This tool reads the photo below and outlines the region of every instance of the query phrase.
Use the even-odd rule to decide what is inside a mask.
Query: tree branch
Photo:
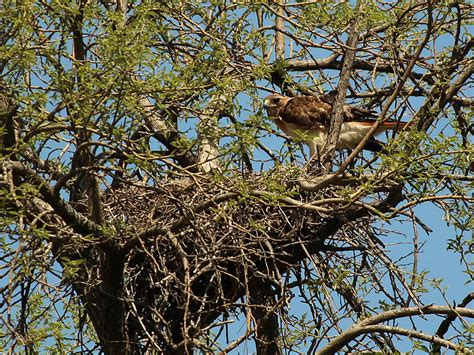
[[[275,56],[278,61],[284,59],[285,55],[285,36],[283,32],[285,27],[284,12],[284,0],[277,0],[276,3],[278,7],[277,11],[278,15],[275,19],[275,25],[276,29],[275,36]]]
[[[171,154],[174,154],[173,158],[184,168],[189,168],[190,172],[195,172],[198,170],[192,167],[196,165],[197,161],[196,157],[189,151],[178,151],[173,143],[180,138],[179,134],[175,126],[174,128],[171,123],[163,118],[156,111],[154,105],[150,102],[148,98],[141,96],[138,101],[139,104],[143,110],[146,125],[151,131],[154,137],[164,145],[168,150],[169,148]]]
[[[11,161],[5,161],[0,165],[2,169],[12,169],[13,173],[22,176],[36,187],[41,195],[43,200],[51,206],[56,214],[60,216],[75,232],[85,236],[91,235],[95,237],[102,237],[102,231],[99,225],[88,219],[75,210],[66,202],[56,196],[53,190],[46,181],[37,175],[35,171],[25,166],[19,162]]]
[[[474,319],[474,310],[460,307],[456,307],[452,308],[447,306],[426,306],[420,308],[416,307],[400,309],[380,313],[372,317],[367,318],[354,325],[350,328],[335,338],[327,345],[317,352],[318,355],[332,354],[340,350],[361,334],[382,331],[395,333],[410,336],[414,336],[427,341],[435,342],[443,346],[453,347],[458,350],[460,347],[435,336],[430,336],[414,331],[398,328],[381,326],[376,324],[387,321],[416,315],[437,314],[444,314],[469,317]]]
[[[460,316],[456,313],[451,313],[453,314],[448,314],[446,318],[440,324],[436,333],[436,337],[443,338],[452,323],[455,319],[459,317]],[[474,292],[469,294],[468,294],[458,306],[459,307],[466,307],[473,299],[474,301]],[[432,352],[435,353],[440,353],[440,348],[439,344],[435,344],[433,347]]]
[[[328,134],[323,151],[321,161],[322,164],[325,168],[326,176],[330,171],[331,162],[333,158],[344,117],[344,110],[346,93],[351,75],[359,35],[358,20],[355,15],[349,28],[349,36],[347,42],[347,48],[344,57],[344,61],[340,75],[340,79],[337,86],[335,100],[332,106],[330,117],[330,125]],[[356,14],[360,12],[361,7],[360,2],[357,2]]]

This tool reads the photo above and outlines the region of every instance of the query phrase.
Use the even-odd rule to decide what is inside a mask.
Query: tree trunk
[[[275,311],[276,301],[275,293],[269,280],[258,279],[250,288],[250,299],[252,306],[252,314],[256,324],[256,332],[255,339],[257,354],[282,354],[278,343],[279,337],[279,330],[278,315]]]
[[[119,354],[139,354],[138,344],[131,338],[134,334],[127,329],[125,316],[126,312],[123,296],[123,277],[124,261],[123,256],[117,248],[116,250],[109,250],[105,256],[104,265],[102,269],[103,281],[96,289],[86,295],[85,300],[89,315],[97,332],[104,353],[112,355]]]

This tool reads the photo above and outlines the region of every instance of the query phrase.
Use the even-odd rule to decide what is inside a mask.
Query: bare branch
[[[437,331],[436,332],[436,336],[442,339],[449,329],[450,325],[452,324],[455,319],[459,317],[459,314],[455,313],[453,313],[446,316],[445,320],[443,320],[439,326]],[[473,299],[474,301],[474,293],[469,293],[458,306],[459,307],[466,307]],[[433,345],[433,352],[436,353],[440,352],[441,350],[439,345],[443,345],[438,343]]]
[[[285,37],[283,33],[285,28],[284,11],[284,0],[277,0],[276,3],[278,7],[277,11],[278,15],[275,19],[275,25],[276,29],[275,38],[275,55],[277,60],[281,60],[285,58]]]
[[[352,20],[352,22],[349,28],[349,34],[347,42],[347,48],[344,56],[344,60],[340,75],[340,79],[337,86],[335,99],[332,108],[330,116],[330,125],[328,134],[322,153],[321,163],[326,168],[326,174],[330,173],[330,164],[333,159],[337,141],[338,139],[344,118],[344,106],[346,95],[346,91],[348,87],[354,61],[357,43],[359,38],[358,17],[357,14]],[[362,10],[360,2],[357,2],[356,14]]]
[[[381,326],[377,324],[391,320],[417,315],[438,314],[448,314],[474,318],[474,310],[460,307],[434,306],[424,306],[426,307],[409,308],[387,311],[365,319],[356,324],[338,336],[322,349],[317,352],[319,354],[333,354],[349,344],[353,340],[358,336],[365,333],[376,332],[389,332],[408,336],[412,336],[429,341],[458,350],[462,348],[461,347],[446,341],[436,336],[429,336],[415,331],[398,328]]]

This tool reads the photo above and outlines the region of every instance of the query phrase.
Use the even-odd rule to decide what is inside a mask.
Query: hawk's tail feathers
[[[414,126],[414,122],[396,121],[383,121],[379,126],[379,128],[383,129],[387,129],[396,130],[397,132],[401,132],[402,131],[407,130]],[[375,121],[361,121],[360,123],[367,126],[373,126],[375,123]]]

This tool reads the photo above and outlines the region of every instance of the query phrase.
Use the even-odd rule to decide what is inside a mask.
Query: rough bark
[[[251,283],[249,288],[250,292],[250,299],[252,316],[256,324],[255,339],[257,354],[281,354],[279,342],[280,339],[278,315],[276,311],[277,307],[277,300],[273,289],[272,284],[269,280],[261,279],[257,279]]]

